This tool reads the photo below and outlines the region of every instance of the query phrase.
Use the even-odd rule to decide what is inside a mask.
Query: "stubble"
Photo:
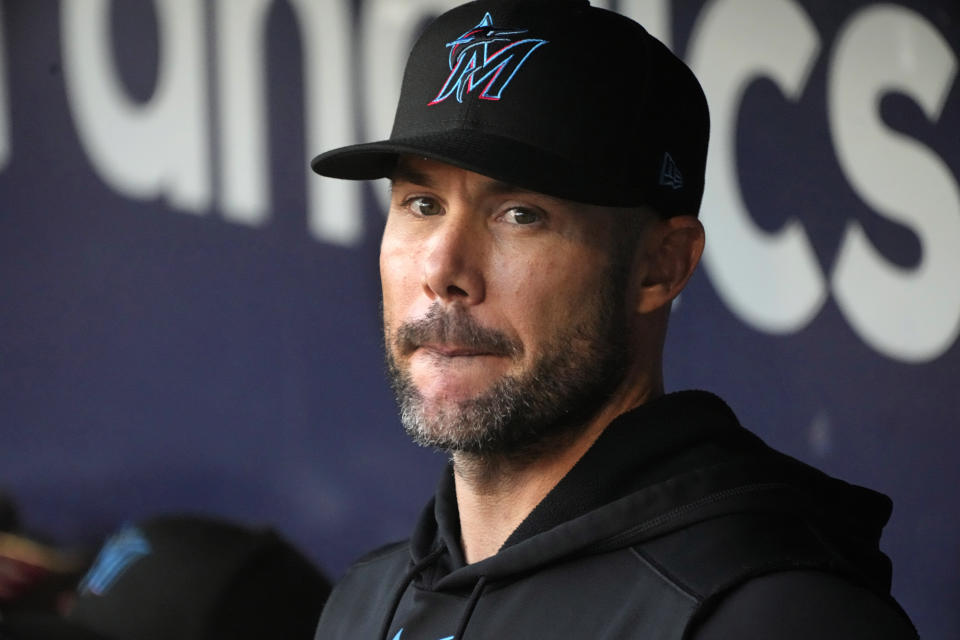
[[[409,354],[421,343],[455,344],[518,360],[523,356],[523,347],[499,331],[480,326],[468,312],[456,307],[445,309],[436,303],[424,318],[395,328],[385,327],[387,369],[404,428],[416,444],[457,455],[484,460],[486,464],[505,463],[522,464],[561,448],[581,434],[623,381],[628,362],[625,303],[622,298],[624,274],[614,267],[587,307],[589,311],[577,324],[563,328],[550,338],[525,373],[504,376],[485,391],[472,398],[443,407],[430,406],[414,384],[408,370],[400,366],[394,353]]]

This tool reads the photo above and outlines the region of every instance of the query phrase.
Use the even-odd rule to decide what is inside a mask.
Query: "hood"
[[[459,523],[452,469],[447,468],[434,498],[423,512],[411,541],[412,563],[419,567],[416,587],[433,591],[472,591],[481,579],[488,585],[502,582],[563,558],[604,552],[627,547],[708,519],[745,511],[797,514],[817,529],[844,560],[844,571],[853,574],[876,589],[889,592],[890,562],[877,545],[892,508],[891,500],[882,494],[838,480],[772,449],[740,425],[731,409],[717,396],[696,390],[665,395],[617,418],[573,468],[515,530],[495,556],[467,566],[461,552]]]

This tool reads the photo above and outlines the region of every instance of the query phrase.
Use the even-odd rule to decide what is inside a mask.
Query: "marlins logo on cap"
[[[457,101],[462,103],[464,94],[472,92],[477,86],[486,83],[479,95],[480,99],[499,100],[503,91],[533,51],[548,42],[541,39],[531,38],[511,39],[528,31],[524,29],[494,29],[492,15],[487,12],[481,22],[446,45],[449,49],[448,62],[450,73],[438,94],[428,105],[435,105],[454,95]]]

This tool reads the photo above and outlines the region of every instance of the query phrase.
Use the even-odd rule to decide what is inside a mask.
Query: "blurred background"
[[[275,527],[335,579],[360,552],[406,535],[434,485],[444,458],[407,443],[382,373],[377,255],[387,185],[331,182],[308,173],[307,160],[323,149],[388,135],[406,53],[425,21],[458,2],[426,0],[0,0],[0,487],[18,504],[20,528],[61,548],[92,548],[123,522],[166,512],[193,512]],[[666,354],[668,388],[705,388],[724,396],[748,427],[778,448],[852,482],[888,493],[896,505],[881,546],[894,560],[894,592],[928,640],[960,638],[960,345],[960,5],[954,0],[683,0],[595,2],[637,18],[692,66],[705,86],[714,128],[703,212],[709,246],[702,267],[676,306]]]

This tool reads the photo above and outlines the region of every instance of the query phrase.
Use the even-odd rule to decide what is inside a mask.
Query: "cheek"
[[[530,345],[556,333],[558,329],[567,326],[587,313],[599,282],[599,266],[591,259],[577,259],[568,252],[561,251],[547,253],[536,258],[520,262],[511,261],[498,265],[499,290],[509,308],[514,310],[512,322],[525,341]]]
[[[415,297],[419,284],[419,279],[416,267],[417,263],[415,253],[410,247],[392,240],[386,235],[381,244],[379,263],[385,320],[391,324],[395,324],[391,318],[403,313],[403,309]]]

